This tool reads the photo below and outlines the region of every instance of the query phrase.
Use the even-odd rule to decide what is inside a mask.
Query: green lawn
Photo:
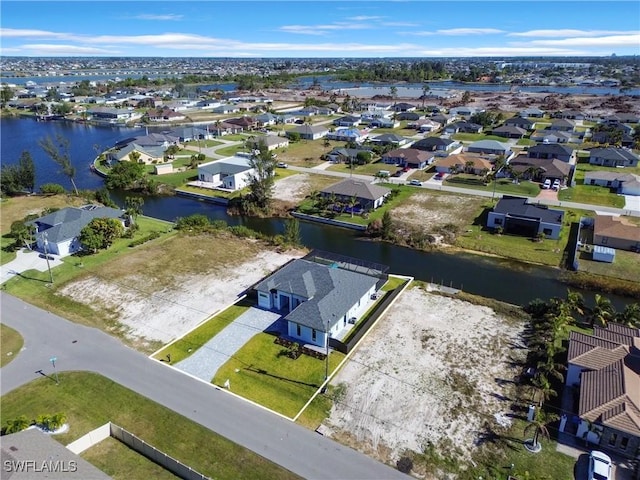
[[[614,263],[608,263],[593,261],[590,253],[581,253],[579,257],[579,270],[608,277],[620,278],[632,281],[637,281],[640,277],[640,253],[626,251],[617,249],[616,252]]]
[[[562,189],[558,192],[558,199],[561,201],[568,201],[585,204],[609,206],[619,208],[624,208],[625,202],[624,197],[611,192],[610,188],[599,186],[591,186],[581,184],[582,180],[576,182],[575,186],[570,188]]]
[[[207,320],[192,331],[180,339],[164,348],[155,354],[153,358],[165,360],[171,358],[171,363],[176,363],[188,357],[198,349],[200,348],[238,317],[249,309],[250,306],[254,306],[255,302],[244,299]]]
[[[399,169],[393,165],[386,164],[380,161],[362,165],[351,165],[344,163],[340,163],[329,166],[326,170],[332,171],[357,174],[362,175],[369,175],[373,176],[381,170],[387,170],[392,174]]]
[[[80,323],[104,329],[106,320],[108,329],[117,327],[104,318],[100,318],[93,309],[86,305],[73,301],[68,297],[56,294],[57,288],[74,279],[99,269],[113,260],[135,250],[128,245],[134,240],[146,236],[152,232],[161,232],[161,236],[144,245],[154,244],[158,245],[171,236],[175,235],[172,223],[144,216],[139,216],[137,220],[140,228],[132,239],[123,238],[117,239],[109,249],[100,251],[96,254],[79,256],[74,255],[63,258],[62,265],[52,268],[54,283],[53,288],[49,284],[49,275],[47,271],[30,270],[23,272],[21,276],[16,276],[2,285],[5,291],[41,308],[46,309]]]
[[[482,133],[458,133],[451,135],[451,139],[461,141],[473,142],[481,140],[495,140],[504,143],[506,139],[503,137]]]
[[[212,383],[221,386],[229,379],[230,390],[235,393],[291,418],[298,413],[325,379],[325,361],[304,355],[294,360],[282,354],[285,348],[274,343],[275,336],[265,333],[258,333],[237,352],[217,372]],[[315,405],[319,412],[307,412],[306,421],[325,417],[326,403],[318,401]],[[333,371],[345,356],[335,351],[330,354],[329,371]]]
[[[445,179],[443,183],[448,186],[493,192],[495,186],[495,191],[499,193],[523,196],[532,197],[537,196],[540,191],[539,185],[530,181],[522,181],[516,185],[511,179],[504,178],[484,184],[483,177],[478,175],[468,174],[456,174]]]
[[[0,367],[2,367],[9,363],[19,354],[24,342],[22,336],[15,330],[3,324],[0,324]]]
[[[242,151],[246,151],[244,144],[237,144],[239,145],[234,145],[222,148],[217,150],[216,153],[219,155],[226,157],[233,156],[237,154],[238,152]]]
[[[115,480],[147,480],[152,477],[155,480],[178,480],[180,477],[175,476],[169,471],[112,437],[108,437],[80,454],[81,457],[86,460],[111,477]],[[112,460],[117,457],[116,463]]]
[[[299,478],[288,471],[166,408],[97,374],[82,372],[59,373],[59,385],[47,378],[40,378],[1,397],[0,402],[3,424],[10,419],[23,415],[32,420],[39,414],[62,412],[68,416],[69,432],[52,437],[65,445],[109,421],[121,426],[152,445],[202,473],[217,479],[259,478],[264,479]],[[107,459],[114,471],[126,471],[130,458],[117,455]],[[152,475],[146,478],[156,478]]]

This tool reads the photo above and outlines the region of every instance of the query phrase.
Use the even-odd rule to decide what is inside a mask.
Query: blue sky
[[[280,1],[91,1],[4,1],[0,2],[0,53],[4,56],[131,56],[196,57],[423,57],[612,55],[640,55],[640,1],[516,1],[444,1],[360,0],[321,2],[302,0]]]

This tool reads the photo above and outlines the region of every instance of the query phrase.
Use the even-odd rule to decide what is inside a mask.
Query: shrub
[[[405,456],[400,458],[397,462],[397,468],[400,472],[405,473],[410,473],[413,467],[413,460],[410,458]]]
[[[41,193],[46,194],[63,194],[66,192],[63,186],[53,183],[46,183],[48,184],[43,184],[40,188]]]
[[[238,225],[236,226],[229,227],[229,231],[234,235],[241,238],[254,238],[257,236],[257,232],[254,231],[247,227],[243,225]]]
[[[160,233],[156,231],[154,231],[149,234],[134,241],[129,243],[129,247],[133,247],[141,245],[147,242],[160,237]]]
[[[178,218],[176,224],[176,229],[180,230],[184,230],[191,231],[189,230],[201,231],[206,230],[211,224],[209,218],[202,214],[194,214],[187,217]]]

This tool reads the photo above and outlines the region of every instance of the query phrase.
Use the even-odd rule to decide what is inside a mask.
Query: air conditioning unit
[[[351,324],[355,324],[356,322],[356,317],[351,317],[348,322]]]

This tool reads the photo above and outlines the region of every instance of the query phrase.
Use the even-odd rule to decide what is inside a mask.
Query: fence
[[[111,432],[110,427],[110,423],[107,423],[91,431],[68,445],[65,447],[77,455],[81,453],[110,436]]]
[[[143,455],[172,473],[177,476],[185,480],[210,480],[209,478],[192,469],[186,465],[145,442],[131,433],[110,422],[110,435],[123,443],[135,451]]]

